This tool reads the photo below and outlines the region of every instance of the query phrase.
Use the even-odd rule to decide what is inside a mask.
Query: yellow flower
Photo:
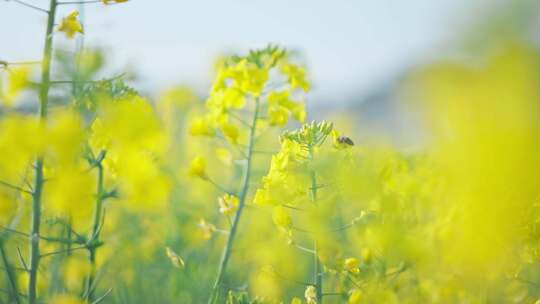
[[[198,226],[202,231],[204,240],[205,239],[209,239],[216,230],[216,228],[214,225],[207,222],[203,219],[200,219],[199,224],[198,222]]]
[[[370,263],[372,259],[372,252],[369,248],[365,248],[363,249],[362,250],[362,258],[365,264],[366,263]]]
[[[145,150],[154,153],[162,153],[165,149],[167,145],[167,137],[159,120],[151,104],[146,100],[138,96],[135,96],[113,102],[104,102],[100,107],[98,113],[98,117],[92,126],[92,137],[90,143],[94,151],[113,148],[116,151],[135,150],[140,151]]]
[[[167,256],[171,261],[174,266],[178,268],[183,268],[185,267],[185,263],[183,259],[170,248],[168,247],[166,247],[166,254]]]
[[[234,82],[234,86],[240,89],[241,91],[249,93],[255,96],[259,96],[261,93],[265,85],[269,75],[267,68],[261,68],[254,64],[249,62],[245,59],[242,59],[236,66],[232,67],[230,73],[232,78]]]
[[[137,151],[127,150],[118,156],[114,161],[118,187],[122,201],[127,209],[134,210],[157,211],[165,207],[169,197],[171,186],[168,176],[161,171],[159,162],[157,163],[153,156],[143,151]]]
[[[234,211],[238,208],[239,202],[239,201],[238,197],[228,194],[226,194],[222,197],[218,198],[218,203],[220,207],[219,212],[225,215],[229,215],[234,213]]]
[[[359,273],[359,260],[355,258],[346,258],[344,262],[344,269],[349,272],[354,273]]]
[[[289,83],[293,89],[300,88],[306,92],[310,90],[310,85],[307,81],[305,76],[306,72],[305,69],[293,64],[288,63],[281,66],[281,72],[287,76]]]
[[[82,24],[80,23],[78,19],[79,13],[78,11],[73,11],[67,16],[63,18],[57,29],[58,31],[63,32],[65,33],[68,39],[70,39],[74,38],[75,34],[78,33],[83,34],[84,32]]]
[[[44,188],[44,195],[46,207],[55,215],[68,216],[80,225],[82,221],[86,222],[92,215],[95,192],[96,178],[86,168],[74,166],[63,166],[59,167],[52,167],[49,174],[50,180]]]
[[[230,123],[226,122],[225,122],[221,124],[221,130],[223,133],[226,139],[230,141],[231,143],[235,144],[238,142],[239,132],[238,128],[234,125]]]
[[[350,292],[350,293],[348,301],[348,304],[360,304],[362,299],[362,291],[357,289],[355,289]]]
[[[282,127],[286,125],[289,117],[292,114],[295,119],[300,122],[304,122],[306,114],[304,104],[295,101],[290,98],[290,91],[286,90],[287,91],[275,92],[271,92],[268,96],[268,113],[270,120],[270,125],[277,125]]]
[[[270,106],[268,109],[268,114],[269,120],[271,125],[276,125],[282,127],[283,127],[287,124],[288,120],[289,113],[286,108],[279,106]]]
[[[272,218],[275,225],[286,230],[290,230],[292,226],[292,219],[288,212],[286,211],[284,207],[280,206],[273,207]]]
[[[191,176],[198,177],[204,179],[208,178],[207,177],[206,168],[206,161],[203,157],[199,156],[193,159],[191,163],[189,168],[188,173]]]
[[[315,287],[316,286],[310,285],[306,287],[305,291],[304,296],[306,300],[307,304],[316,304],[317,302],[317,291]]]
[[[29,78],[31,73],[31,69],[26,66],[19,67],[9,70],[7,86],[6,91],[2,99],[4,100],[4,104],[9,107],[13,105],[14,100],[20,95],[21,91],[28,87],[29,83]]]
[[[257,189],[255,195],[253,202],[254,204],[261,205],[277,205],[277,203],[272,197],[269,190],[267,189]]]
[[[208,118],[197,118],[191,122],[189,129],[189,133],[194,136],[209,136],[211,137],[215,135],[215,130],[212,126]]]

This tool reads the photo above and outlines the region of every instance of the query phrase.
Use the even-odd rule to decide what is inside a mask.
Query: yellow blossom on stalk
[[[284,107],[278,107],[280,106],[276,107],[269,107],[268,111],[268,115],[271,126],[272,125],[283,127],[287,124],[288,120],[289,113],[288,112]]]
[[[361,252],[364,263],[370,263],[372,260],[373,254],[372,256],[372,251],[368,248],[363,248]]]
[[[210,109],[221,113],[226,112],[231,109],[240,109],[244,107],[246,100],[245,93],[238,89],[233,87],[222,89],[211,94],[207,101],[207,107]]]
[[[208,178],[206,171],[206,160],[201,156],[197,156],[191,161],[188,173],[191,176],[198,177],[204,179]]]
[[[362,295],[363,295],[362,291],[358,289],[353,289],[355,290],[350,291],[349,295],[348,304],[361,304],[362,302]]]
[[[143,98],[136,96],[114,101],[104,100],[98,105],[97,116],[91,127],[89,142],[92,152],[96,155],[102,151],[106,151],[106,157],[103,162],[107,183],[113,183],[117,187],[121,201],[128,209],[160,210],[167,202],[171,186],[168,177],[164,173],[161,167],[161,162],[169,143],[168,137],[156,113],[150,104]]]
[[[219,198],[218,199],[219,209],[220,213],[224,214],[225,215],[229,215],[233,214],[238,207],[239,203],[239,199],[235,196],[230,194],[225,194],[225,195]]]
[[[250,62],[246,59],[242,59],[236,64],[228,68],[227,73],[233,81],[233,86],[239,89],[243,92],[249,93],[255,96],[259,96],[261,93],[268,79],[269,75],[268,68],[264,67],[260,67],[255,64]]]
[[[119,152],[128,150],[147,151],[161,155],[168,145],[167,136],[163,133],[163,128],[155,112],[150,103],[141,97],[136,96],[126,99],[124,99],[113,102],[105,102],[98,108],[98,116],[92,125],[92,135],[90,139],[90,145],[95,152],[104,149],[108,150],[112,149]]]
[[[277,201],[273,200],[268,189],[257,189],[255,195],[253,202],[258,205],[278,205]]]
[[[208,136],[213,137],[215,134],[215,128],[213,127],[211,122],[209,118],[205,117],[203,118],[197,118],[192,121],[189,127],[189,133],[194,136]]]
[[[270,125],[278,125],[282,127],[286,125],[288,121],[290,114],[298,121],[303,123],[306,115],[305,110],[304,104],[295,101],[290,98],[290,91],[286,90],[287,91],[275,92],[271,92],[268,96],[268,115],[270,119]]]
[[[16,114],[8,114],[0,119],[0,146],[3,156],[0,160],[0,173],[4,181],[18,180],[25,171],[37,153],[43,152],[44,131],[42,126],[39,122],[38,118]]]
[[[203,236],[204,239],[207,240],[211,238],[212,234],[216,231],[216,227],[212,224],[201,218],[198,224],[198,227],[202,230]]]
[[[281,66],[281,70],[288,78],[290,84],[293,89],[299,88],[307,92],[310,90],[310,85],[306,79],[306,70],[296,65],[290,63],[286,63]]]
[[[275,225],[279,227],[288,231],[292,228],[292,219],[288,212],[286,211],[284,207],[280,206],[277,206],[273,208],[272,214],[272,218]]]
[[[20,95],[21,91],[28,87],[29,83],[29,79],[31,74],[31,69],[27,66],[22,66],[12,69],[8,69],[7,85],[4,94],[0,95],[0,97],[3,97],[4,105],[8,107],[12,106],[16,98]]]
[[[239,129],[233,124],[226,122],[225,122],[221,124],[221,130],[226,139],[235,145],[238,141],[239,133]]]
[[[74,111],[70,110],[61,110],[50,113],[48,123],[45,129],[46,145],[45,149],[48,157],[50,157],[49,162],[53,161],[55,165],[66,166],[71,166],[80,161],[82,155],[83,145],[86,141],[86,136],[82,117]]]
[[[48,180],[47,187],[44,187],[44,200],[47,211],[53,213],[53,215],[67,216],[73,218],[76,225],[84,225],[91,217],[95,200],[96,178],[85,166],[69,166],[53,167],[46,171]]]
[[[78,21],[79,12],[77,11],[73,11],[67,16],[63,18],[58,27],[57,30],[65,33],[67,38],[70,39],[74,38],[75,34],[78,33],[83,34],[84,32],[83,27],[79,20]]]
[[[132,210],[151,210],[158,211],[165,207],[168,200],[171,187],[171,184],[168,178],[161,170],[151,155],[143,151],[130,151],[122,155],[115,161],[115,173],[117,177],[117,184],[119,189],[119,193],[125,203],[125,207]]]
[[[344,269],[349,272],[354,273],[359,273],[360,269],[359,270],[359,265],[360,263],[358,259],[354,258],[346,258],[344,262]]]
[[[177,268],[183,268],[185,267],[185,263],[183,259],[169,247],[166,247],[166,254],[167,256],[170,260],[173,265]]]
[[[316,286],[310,285],[306,287],[304,294],[305,299],[307,303],[308,304],[317,304],[317,291],[315,287]]]

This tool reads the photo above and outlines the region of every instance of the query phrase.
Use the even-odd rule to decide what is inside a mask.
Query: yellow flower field
[[[139,93],[128,71],[108,75],[109,53],[89,44],[80,44],[92,23],[84,23],[82,7],[90,6],[116,13],[140,0],[67,1],[53,0],[34,2],[8,0],[0,6],[18,5],[43,16],[43,55],[35,62],[13,62],[3,57],[0,64],[0,303],[56,304],[139,303],[313,304],[332,303],[540,303],[540,49],[537,43],[513,33],[482,33],[479,46],[455,47],[466,60],[458,56],[440,56],[417,64],[400,81],[395,93],[397,112],[413,113],[414,127],[403,131],[418,138],[414,144],[405,145],[365,132],[354,113],[340,112],[338,103],[327,106],[336,111],[320,111],[310,102],[311,90],[325,83],[314,83],[304,55],[285,45],[269,44],[218,57],[204,95],[187,86],[168,87],[157,94]],[[75,52],[63,52],[57,38],[78,46]]]

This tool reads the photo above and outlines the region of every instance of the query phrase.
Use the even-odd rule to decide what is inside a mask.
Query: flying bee
[[[338,143],[343,145],[354,146],[354,143],[349,137],[345,136],[339,136],[337,139],[337,141]]]

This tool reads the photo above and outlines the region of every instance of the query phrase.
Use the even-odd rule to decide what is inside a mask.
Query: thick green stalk
[[[255,141],[255,136],[260,102],[258,98],[257,98],[250,128],[249,139],[246,152],[246,164],[244,168],[244,178],[239,196],[239,205],[234,218],[222,256],[218,271],[211,295],[208,303],[212,304],[219,298],[220,288],[225,274],[232,250],[233,245],[238,228],[239,222],[245,203],[246,198],[249,190],[249,183],[251,175],[251,171],[253,148]]]
[[[89,254],[90,272],[87,280],[86,285],[85,297],[88,302],[93,302],[94,298],[94,284],[96,272],[96,253],[97,247],[93,245],[99,241],[99,235],[102,216],[103,210],[104,192],[103,177],[103,166],[100,159],[96,166],[98,176],[97,185],[97,189],[95,207],[93,219],[92,229],[90,237],[91,243],[88,248]]]
[[[314,278],[315,286],[317,294],[317,303],[322,304],[323,294],[323,278],[322,267],[319,259],[318,252],[318,243],[316,239],[314,241],[314,249],[313,247],[314,255]],[[317,180],[315,171],[311,171],[311,199],[314,204],[317,200]],[[313,162],[314,155],[313,157],[313,150],[314,149],[310,148],[310,158]]]
[[[41,210],[41,202],[44,179],[43,174],[43,158],[40,154],[37,158],[35,166],[34,187],[32,198],[31,231],[30,246],[30,262],[28,286],[28,303],[33,304],[37,303],[37,278],[40,256],[39,244],[40,238]],[[45,122],[47,115],[48,97],[50,82],[50,70],[52,54],[53,31],[57,5],[57,0],[51,0],[48,16],[42,65],[41,84],[39,92],[39,114],[41,123]]]
[[[5,271],[9,286],[10,293],[11,293],[10,297],[9,302],[13,301],[13,303],[19,304],[20,302],[19,295],[15,278],[15,275],[12,268],[8,261],[4,246],[4,240],[0,238],[0,254],[2,257],[2,263]]]

